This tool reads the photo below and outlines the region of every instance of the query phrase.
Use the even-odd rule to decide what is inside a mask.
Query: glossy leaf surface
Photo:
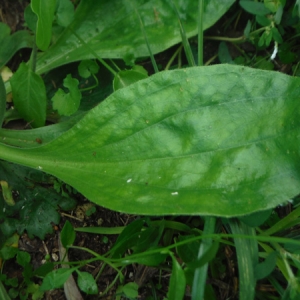
[[[299,149],[300,127],[299,95],[300,89],[300,79],[276,73],[228,65],[217,65],[209,67],[196,67],[187,69],[162,72],[117,91],[92,110],[72,128],[53,141],[39,147],[30,149],[19,149],[0,145],[0,154],[1,158],[43,170],[56,176],[74,187],[92,201],[109,208],[130,213],[159,215],[168,214],[194,214],[228,216],[236,216],[270,208],[282,203],[299,193],[300,179],[300,153]]]
[[[145,57],[149,56],[149,52],[145,44],[145,40],[140,28],[140,23],[136,9],[143,21],[148,40],[151,47],[151,51],[155,54],[168,48],[181,41],[177,17],[169,1],[153,0],[135,0],[137,1],[120,0],[106,1],[82,0],[77,8],[73,21],[65,30],[56,42],[38,59],[37,68],[37,73],[43,73],[58,66],[71,62],[90,58],[94,58],[93,51],[101,58],[114,58]],[[197,13],[198,2],[193,0],[182,1],[174,0],[178,8],[180,15],[184,21],[185,28],[188,38],[197,34]],[[229,8],[233,4],[234,0],[212,0],[206,1],[204,14],[203,27],[206,29],[213,25]],[[73,33],[74,31],[86,44],[82,44]]]

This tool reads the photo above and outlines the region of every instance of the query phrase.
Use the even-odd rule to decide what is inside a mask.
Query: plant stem
[[[208,261],[206,264],[199,268],[195,270],[193,283],[192,294],[192,300],[202,300],[204,297],[205,288],[207,273],[208,265]],[[204,235],[209,234],[213,234],[215,230],[216,218],[214,217],[205,217],[205,221],[203,233]],[[202,257],[203,254],[209,249],[212,244],[212,238],[208,238],[203,240],[200,246],[198,254],[198,258]]]
[[[168,70],[172,64],[178,54],[179,56],[182,48],[182,45],[179,46],[179,47],[174,53],[168,62],[165,68],[165,70]]]
[[[203,28],[203,24],[204,6],[204,0],[199,0],[198,7],[198,66],[203,66]]]
[[[36,43],[34,43],[31,54],[30,61],[32,71],[35,72],[36,68],[36,64],[37,52],[37,47]]]

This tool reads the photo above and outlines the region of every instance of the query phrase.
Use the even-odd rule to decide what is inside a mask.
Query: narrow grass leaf
[[[0,76],[0,127],[2,127],[2,122],[3,124],[4,117],[6,110],[6,93],[4,84],[2,78],[1,73]]]
[[[194,275],[192,289],[192,300],[203,299],[206,283],[207,274],[208,266],[208,261],[211,257],[209,251],[210,247],[211,249],[212,239],[210,238],[204,239],[200,245],[198,255],[198,259],[203,260],[201,263],[201,267],[196,268]],[[205,217],[205,221],[204,226],[203,235],[208,234],[206,235],[213,234],[215,231],[216,217]],[[213,249],[212,253],[214,258],[218,248],[218,243]]]
[[[239,300],[254,300],[255,294],[256,280],[254,274],[254,266],[256,266],[258,262],[258,256],[256,256],[257,251],[257,241],[253,240],[248,240],[240,238],[234,238],[235,245],[236,249],[238,263],[239,277]],[[249,234],[249,228],[245,225],[235,220],[230,220],[229,223],[233,234]]]

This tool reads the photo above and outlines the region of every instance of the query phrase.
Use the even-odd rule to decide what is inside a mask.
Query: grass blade
[[[174,2],[172,0],[172,4],[176,13],[178,20],[180,29],[180,33],[182,38],[182,41],[189,66],[196,66],[193,54],[185,31],[182,23],[180,17],[179,12]]]
[[[201,267],[195,270],[192,293],[192,300],[194,300],[203,299],[205,290],[206,280],[207,276],[208,262]],[[203,233],[205,235],[214,233],[215,229],[216,219],[215,217],[206,217],[205,219],[205,223]],[[198,258],[201,258],[207,251],[211,246],[212,244],[212,239],[210,238],[208,239],[204,239],[201,244],[199,249]]]
[[[198,66],[203,66],[203,24],[204,6],[204,0],[199,0],[198,9]]]
[[[254,276],[254,267],[258,262],[258,247],[257,240],[253,239],[248,240],[240,238],[234,238],[236,249],[238,263],[239,277],[239,300],[251,300],[255,298],[255,292],[256,280]],[[245,234],[255,236],[255,230],[244,224],[234,219],[229,220],[229,224],[233,234]]]

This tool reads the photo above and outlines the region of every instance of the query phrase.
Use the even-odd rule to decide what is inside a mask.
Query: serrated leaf
[[[73,21],[60,36],[56,42],[44,53],[38,58],[37,65],[37,72],[40,74],[56,67],[70,62],[93,58],[95,58],[89,47],[101,58],[126,58],[131,61],[135,58],[149,56],[149,52],[145,44],[144,36],[141,34],[140,23],[135,10],[138,9],[145,25],[145,29],[152,53],[156,54],[180,42],[181,38],[179,30],[177,17],[172,7],[168,1],[154,0],[138,0],[132,5],[127,0],[111,1],[102,1],[86,0],[80,2],[76,10]],[[184,18],[185,30],[188,38],[197,34],[197,27],[198,1],[190,0],[183,1],[175,0],[177,6],[180,14]],[[204,11],[203,28],[206,29],[213,25],[229,8],[236,1],[232,0],[210,0],[205,4]],[[72,31],[74,31],[87,45],[81,43]]]
[[[298,145],[300,129],[300,113],[298,106],[300,79],[277,73],[230,65],[217,65],[209,67],[197,67],[180,70],[161,72],[114,93],[98,106],[93,109],[73,127],[52,142],[29,150],[10,147],[0,144],[0,158],[36,168],[39,167],[74,187],[91,201],[112,209],[129,213],[153,215],[180,214],[194,214],[226,216],[238,216],[274,207],[299,194],[300,178],[300,151]]]
[[[38,19],[36,29],[36,43],[39,49],[43,51],[45,51],[49,46],[51,41],[52,31],[52,24],[55,10],[56,6],[56,0],[32,0],[31,3],[31,7],[33,12],[37,15]]]
[[[90,273],[85,272],[77,271],[78,277],[77,281],[79,289],[84,292],[88,295],[93,295],[98,294],[98,287],[94,278]]]
[[[81,93],[78,88],[78,80],[74,78],[69,74],[64,80],[64,86],[69,89],[69,93],[65,93],[61,88],[57,91],[52,99],[54,109],[57,110],[60,115],[69,116],[76,112],[78,110],[80,103],[81,97]]]
[[[72,273],[76,268],[60,268],[62,269],[55,270],[51,272],[46,275],[41,286],[40,287],[41,291],[43,291],[61,288],[63,285],[71,275]]]
[[[34,127],[40,127],[45,124],[46,114],[46,91],[44,83],[41,77],[32,71],[29,66],[24,63],[21,63],[17,71],[10,80],[12,89],[14,105],[22,117]]]
[[[0,52],[0,68],[2,68],[10,59],[17,51],[23,48],[32,48],[33,44],[33,38],[28,31],[24,30],[21,30],[17,32],[12,35],[10,35],[10,29],[8,25],[0,22],[0,45],[1,43]]]

